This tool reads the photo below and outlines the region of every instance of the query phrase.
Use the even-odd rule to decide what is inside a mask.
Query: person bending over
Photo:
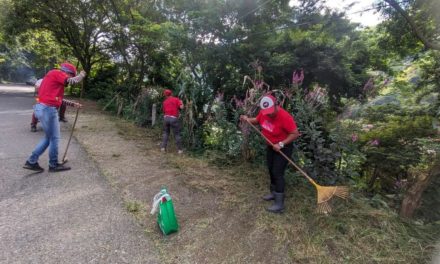
[[[61,105],[63,101],[64,89],[68,84],[75,84],[81,82],[86,75],[84,71],[76,76],[76,67],[69,63],[62,63],[60,69],[53,69],[47,73],[42,82],[38,92],[38,102],[34,107],[34,112],[36,117],[40,121],[45,133],[44,137],[39,142],[26,162],[23,168],[41,172],[45,170],[38,164],[38,159],[49,146],[49,172],[54,172],[70,170],[70,167],[58,163],[58,148],[60,137],[60,128],[58,112],[57,110]],[[64,100],[66,105],[81,108],[81,104],[75,102]]]

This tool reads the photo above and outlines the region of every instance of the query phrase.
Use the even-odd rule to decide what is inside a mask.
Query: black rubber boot
[[[266,195],[265,195],[261,198],[266,201],[270,201],[275,199],[274,193],[275,189],[275,185],[272,185],[271,183],[270,188],[270,193]]]
[[[284,209],[284,193],[280,193],[274,192],[275,201],[274,202],[271,206],[267,208],[267,211],[274,213],[283,213]]]

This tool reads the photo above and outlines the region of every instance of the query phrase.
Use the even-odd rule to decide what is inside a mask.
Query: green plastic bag
[[[172,200],[166,188],[162,188],[162,190],[157,194],[155,196],[153,200],[153,206],[151,214],[155,213],[158,208],[159,210],[157,217],[157,222],[160,228],[164,235],[167,235],[178,231],[178,225],[176,217]]]

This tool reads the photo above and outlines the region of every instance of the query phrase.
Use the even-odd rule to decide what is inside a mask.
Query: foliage
[[[367,187],[362,175],[362,169],[366,159],[366,155],[361,150],[361,145],[359,141],[358,131],[360,130],[360,126],[358,122],[347,119],[348,120],[340,120],[331,125],[330,132],[330,138],[337,145],[337,150],[340,154],[336,162],[336,170],[342,179],[349,179],[354,187],[363,191]]]
[[[109,65],[100,68],[94,73],[94,77],[90,80],[88,88],[89,92],[87,93],[87,97],[93,99],[97,100],[109,97],[114,94],[114,93],[118,88],[117,83],[118,69],[113,65]]]
[[[294,158],[299,161],[301,166],[307,171],[309,175],[324,184],[334,183],[341,180],[338,176],[336,169],[336,161],[341,158],[341,154],[336,143],[331,138],[328,128],[324,125],[326,122],[325,108],[317,108],[306,100],[305,90],[298,90],[294,97],[288,102],[287,109],[292,112],[301,135],[295,143],[297,150]]]
[[[386,15],[392,18],[382,24],[390,34],[387,38],[391,41],[388,43],[392,45],[402,54],[408,52],[409,50],[420,51],[422,47],[429,49],[440,50],[440,44],[438,41],[440,31],[437,26],[440,21],[440,17],[438,13],[440,9],[440,3],[435,0],[411,0],[402,2],[398,2],[394,0],[383,0],[389,5],[380,5],[381,11]]]
[[[39,77],[62,60],[69,60],[81,65],[88,74],[85,96],[102,101],[106,109],[132,120],[142,126],[149,124],[153,104],[160,104],[162,90],[167,87],[183,100],[185,108],[182,114],[184,143],[188,149],[218,151],[227,157],[261,161],[264,156],[264,143],[245,124],[237,122],[240,114],[255,115],[258,109],[258,99],[269,90],[275,92],[283,106],[294,115],[302,134],[296,143],[295,160],[320,182],[329,184],[350,179],[358,189],[384,193],[394,193],[393,180],[407,178],[406,170],[412,166],[423,166],[426,162],[417,155],[421,154],[419,139],[433,135],[430,126],[435,125],[440,115],[439,87],[440,80],[438,51],[423,51],[425,44],[410,31],[400,12],[381,1],[377,6],[388,17],[379,27],[362,30],[345,18],[344,14],[324,7],[321,0],[299,0],[295,6],[288,5],[292,1],[204,0],[170,1],[96,1],[64,0],[60,1],[0,0],[3,8],[0,14],[0,72],[2,81],[21,81],[24,75],[22,69],[31,70]],[[438,1],[409,0],[399,4],[430,41],[438,40]],[[346,102],[360,101],[352,106],[356,114],[341,114]],[[362,125],[375,127],[367,131],[362,131]]]
[[[377,190],[381,189],[392,192],[397,182],[408,177],[407,171],[411,167],[421,162],[421,147],[416,139],[433,135],[432,122],[432,118],[428,116],[405,117],[396,117],[390,118],[382,125],[378,125],[370,131],[360,135],[360,141],[367,159],[364,165],[367,168],[373,169],[368,188]]]
[[[203,137],[204,146],[208,149],[212,148],[217,150],[224,154],[224,159],[235,158],[240,158],[241,151],[240,146],[241,138],[236,129],[236,125],[226,122],[221,122],[220,124],[216,122],[206,122],[204,125],[204,139]]]
[[[207,103],[212,90],[204,86],[204,82],[200,80],[198,81],[192,78],[192,74],[185,77],[182,76],[182,82],[177,87],[179,90],[179,94],[183,100],[185,106],[183,116],[183,129],[184,141],[187,146],[191,148],[200,148],[202,144],[203,131],[202,127],[206,117],[204,115],[203,107]]]

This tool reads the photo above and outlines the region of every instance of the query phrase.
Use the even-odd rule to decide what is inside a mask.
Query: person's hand
[[[278,144],[272,144],[272,147],[274,151],[279,152],[281,151],[281,146]]]
[[[79,103],[75,103],[75,107],[81,109],[82,108],[82,104]]]
[[[248,122],[248,116],[246,115],[240,115],[240,120],[243,121]]]
[[[80,73],[80,76],[81,74],[84,78],[86,75],[86,73],[83,69]]]

